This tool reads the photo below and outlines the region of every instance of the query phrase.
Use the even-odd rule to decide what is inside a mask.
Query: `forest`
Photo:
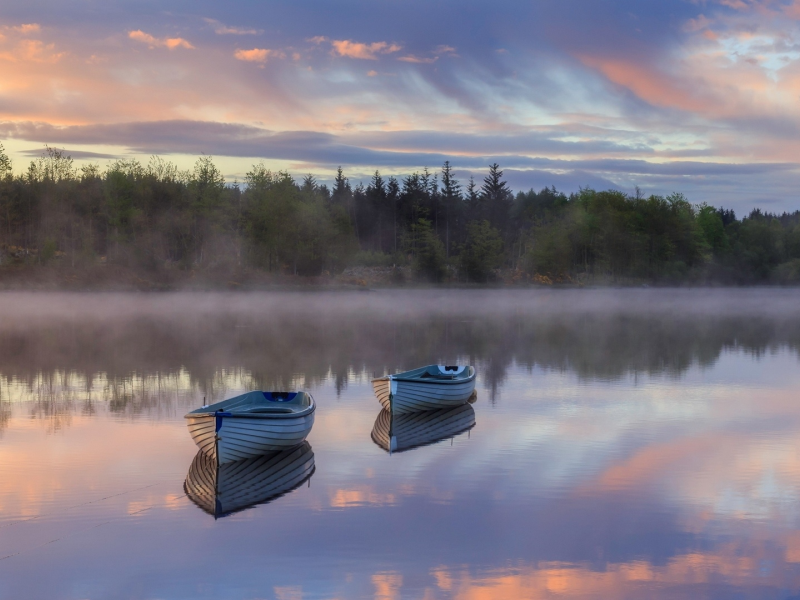
[[[322,281],[359,266],[390,272],[392,283],[413,282],[461,284],[533,283],[571,285],[739,285],[800,283],[800,212],[774,214],[755,209],[742,218],[726,208],[692,203],[680,193],[664,196],[586,189],[567,195],[553,188],[512,192],[499,165],[490,165],[483,181],[459,181],[448,161],[435,173],[426,169],[401,178],[382,176],[377,170],[367,184],[350,182],[340,167],[330,188],[309,175],[297,180],[287,172],[269,170],[263,163],[253,165],[242,182],[227,182],[210,156],[201,156],[189,171],[161,158],[116,160],[103,169],[95,163],[78,168],[65,152],[50,147],[23,172],[17,172],[0,144],[0,280],[36,271],[66,273],[132,272],[144,280],[180,280],[182,275],[200,273],[210,282],[246,281],[248,276],[306,278]]]

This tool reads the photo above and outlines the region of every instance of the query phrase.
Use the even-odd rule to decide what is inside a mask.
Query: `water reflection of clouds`
[[[601,570],[592,569],[585,565],[565,563],[541,563],[528,567],[518,567],[480,573],[461,568],[437,567],[430,572],[435,584],[426,590],[426,598],[446,597],[461,600],[492,600],[498,598],[523,598],[531,600],[559,598],[636,599],[644,597],[699,598],[763,597],[780,589],[788,593],[800,591],[800,581],[796,569],[784,563],[779,552],[764,546],[743,548],[735,544],[727,544],[710,551],[692,552],[671,557],[665,564],[654,564],[646,560],[635,560],[622,563],[611,563]]]
[[[800,487],[797,336],[793,327],[769,321],[742,333],[735,323],[718,321],[678,334],[658,320],[552,325],[534,318],[502,349],[503,339],[520,321],[491,330],[492,323],[472,330],[401,323],[386,336],[371,322],[368,337],[355,333],[337,346],[337,336],[359,322],[311,323],[299,351],[308,352],[310,376],[304,376],[302,352],[284,358],[279,368],[258,365],[271,355],[241,350],[217,328],[233,354],[188,362],[181,356],[203,335],[164,343],[179,356],[153,354],[142,368],[136,352],[110,369],[104,358],[81,358],[82,370],[34,343],[46,358],[40,364],[4,363],[0,394],[9,413],[0,452],[0,527],[16,517],[41,517],[0,531],[0,550],[27,547],[66,534],[43,555],[32,551],[0,564],[0,597],[32,589],[49,598],[64,581],[124,597],[131,577],[146,582],[140,596],[178,596],[175,585],[197,585],[199,597],[247,596],[247,590],[272,590],[275,597],[578,598],[705,597],[763,597],[767,590],[800,591],[800,538],[796,533]],[[310,437],[317,468],[312,484],[270,504],[230,516],[220,528],[192,506],[180,489],[195,452],[181,415],[206,395],[290,378],[313,384],[318,418]],[[452,440],[389,456],[369,439],[380,407],[368,383],[371,374],[424,356],[448,356],[463,345],[476,362],[492,360],[503,367],[502,381],[486,371],[480,380],[475,429]],[[601,341],[606,349],[626,344],[653,325],[661,333],[605,360],[590,347]],[[120,547],[102,527],[71,537],[69,520],[86,527],[112,520]],[[71,417],[70,427],[42,427],[41,415]],[[663,361],[665,340],[677,345],[678,359]],[[43,563],[51,567],[51,583],[33,577]],[[498,384],[494,405],[484,391]],[[311,562],[319,567],[310,575],[301,566]],[[90,505],[82,504],[122,492],[127,493]],[[259,324],[250,335],[270,332]],[[276,562],[265,570],[265,555]],[[399,350],[379,350],[397,343]]]

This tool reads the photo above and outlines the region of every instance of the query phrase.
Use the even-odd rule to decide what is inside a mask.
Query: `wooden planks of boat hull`
[[[256,457],[268,453],[287,449],[303,443],[310,432],[314,422],[314,412],[301,417],[276,419],[227,416],[221,418],[212,415],[206,416],[188,417],[188,427],[191,435],[197,446],[207,455],[218,460],[220,464]]]
[[[459,406],[467,403],[475,390],[475,381],[474,377],[469,380],[450,383],[434,383],[414,382],[393,380],[387,377],[373,380],[373,390],[384,409],[390,410],[395,414],[411,413]]]

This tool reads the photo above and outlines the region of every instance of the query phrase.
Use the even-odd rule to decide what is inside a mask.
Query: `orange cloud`
[[[150,48],[161,47],[165,47],[171,50],[178,48],[192,49],[196,48],[189,42],[182,38],[157,38],[140,30],[136,30],[128,32],[128,37],[133,40],[147,44]]]
[[[265,63],[270,57],[279,58],[284,58],[285,54],[279,51],[258,48],[254,48],[249,50],[244,50],[240,49],[235,52],[234,55],[238,60],[250,62],[256,62]]]
[[[388,54],[397,52],[403,48],[396,44],[390,44],[386,42],[377,42],[369,44],[354,42],[347,40],[333,40],[331,43],[333,47],[333,53],[342,56],[351,58],[371,60],[376,60],[379,54]]]
[[[65,54],[64,52],[54,53],[55,44],[46,44],[38,40],[21,40],[11,52],[0,53],[0,60],[4,60],[12,62],[22,62],[53,63],[58,62]]]

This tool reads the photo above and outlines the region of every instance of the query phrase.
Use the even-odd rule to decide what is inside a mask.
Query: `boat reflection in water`
[[[311,477],[315,469],[314,453],[309,443],[305,442],[292,449],[219,465],[215,459],[200,450],[193,460],[184,484],[185,493],[198,507],[217,519],[252,506],[268,502],[297,488]]]
[[[442,440],[451,438],[475,427],[475,412],[471,404],[465,404],[458,407],[431,411],[393,415],[388,409],[383,409],[378,415],[371,434],[373,441],[379,446],[390,453],[408,450],[421,446],[432,444]]]

